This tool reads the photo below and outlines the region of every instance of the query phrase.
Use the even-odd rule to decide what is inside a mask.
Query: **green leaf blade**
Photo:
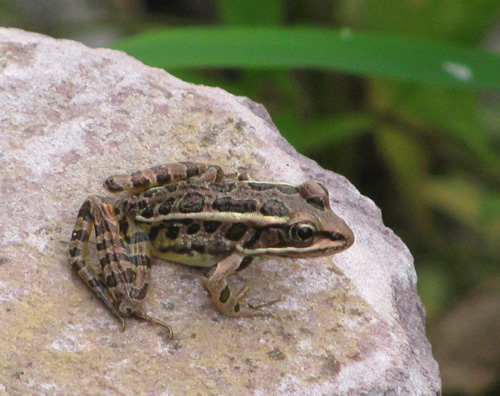
[[[243,27],[180,28],[148,32],[116,43],[111,48],[121,49],[149,65],[170,69],[175,68],[310,68],[322,70],[334,70],[351,73],[392,78],[442,86],[466,86],[478,88],[500,89],[500,56],[472,49],[457,47],[443,43],[370,33],[355,33],[347,29],[331,30],[303,27],[297,28]]]

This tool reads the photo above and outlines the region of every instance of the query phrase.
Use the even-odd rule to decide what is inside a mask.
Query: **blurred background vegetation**
[[[371,197],[382,210],[385,222],[403,239],[414,255],[419,281],[418,288],[428,313],[428,334],[440,366],[445,394],[500,394],[500,56],[500,2],[496,0],[187,0],[168,1],[150,0],[0,0],[0,25],[78,40],[88,45],[121,48],[148,64],[165,67],[169,72],[185,80],[220,87],[264,104],[283,135],[302,153],[316,160],[324,167],[346,176],[364,195]]]

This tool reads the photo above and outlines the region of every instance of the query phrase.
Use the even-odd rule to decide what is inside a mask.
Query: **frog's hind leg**
[[[194,179],[206,181],[222,181],[224,178],[224,172],[220,166],[201,163],[187,162],[181,162],[162,165],[128,174],[116,175],[110,177],[104,182],[104,187],[112,192],[117,192],[131,190],[144,190],[173,183],[190,179]]]
[[[133,222],[129,220],[127,230],[127,235],[124,242],[121,237],[111,241],[111,246],[120,246],[114,259],[108,264],[106,257],[100,262],[104,264],[103,270],[108,286],[114,288],[114,293],[115,297],[119,302],[119,312],[126,316],[133,316],[164,327],[167,331],[167,337],[172,339],[173,335],[171,327],[162,320],[152,317],[144,312],[142,308],[143,301],[147,294],[150,282],[151,274],[151,245],[148,234],[144,231],[134,226]]]
[[[94,196],[88,198],[82,205],[79,211],[77,218],[71,237],[69,248],[69,253],[70,257],[69,264],[88,285],[99,298],[101,298],[110,311],[117,317],[121,324],[123,330],[125,327],[125,323],[122,317],[116,308],[114,299],[104,281],[103,273],[99,270],[94,269],[87,261],[86,255],[88,246],[88,242],[94,225],[95,225],[96,238],[102,237],[102,226],[96,225],[96,220],[102,225],[101,217],[96,212],[102,204],[108,205],[100,197]]]
[[[134,316],[164,326],[168,332],[168,337],[172,338],[172,330],[170,326],[160,320],[151,317],[142,311],[142,304],[148,290],[151,269],[149,236],[143,231],[127,227],[127,236],[122,236],[120,232],[120,224],[112,205],[103,198],[96,196],[91,196],[84,203],[80,209],[70,244],[70,264],[119,320],[124,331],[125,327],[124,317]],[[100,265],[99,269],[94,269],[86,260],[87,245],[93,226],[96,238],[96,247]]]

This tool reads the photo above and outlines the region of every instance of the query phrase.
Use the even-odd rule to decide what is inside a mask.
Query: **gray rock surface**
[[[396,235],[383,225],[380,210],[344,178],[324,169],[298,153],[281,137],[264,108],[246,98],[236,97],[220,89],[184,83],[162,70],[151,68],[118,51],[89,49],[81,44],[11,29],[0,29],[0,356],[0,394],[178,395],[191,394],[317,395],[348,394],[437,394],[440,390],[439,372],[424,330],[424,310],[416,291],[416,276],[410,252]],[[268,318],[233,319],[221,316],[200,284],[200,270],[157,260],[153,268],[153,282],[145,304],[147,312],[172,324],[175,340],[167,341],[161,328],[129,318],[126,331],[122,333],[116,320],[67,265],[68,241],[79,206],[89,194],[107,195],[101,184],[108,175],[141,169],[159,164],[187,160],[216,163],[226,168],[247,168],[254,178],[299,183],[312,178],[329,186],[333,210],[347,221],[356,235],[355,246],[333,257],[309,260],[275,259],[250,267],[233,278],[233,282],[252,282],[249,299],[260,301],[283,295],[287,299],[273,306],[282,323]]]

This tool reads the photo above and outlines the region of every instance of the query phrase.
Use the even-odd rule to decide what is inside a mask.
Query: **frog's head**
[[[294,201],[293,210],[282,223],[260,229],[259,238],[253,241],[253,246],[246,252],[250,254],[265,254],[289,257],[315,257],[329,255],[345,250],[354,243],[354,234],[347,224],[330,209],[328,192],[325,187],[315,181],[308,181],[299,186],[300,202]]]
[[[354,236],[352,231],[346,223],[331,210],[327,210],[320,218],[311,213],[298,213],[291,216],[291,220],[286,229],[286,233],[281,233],[286,246],[278,255],[290,257],[315,257],[329,255],[345,250],[354,243]]]

